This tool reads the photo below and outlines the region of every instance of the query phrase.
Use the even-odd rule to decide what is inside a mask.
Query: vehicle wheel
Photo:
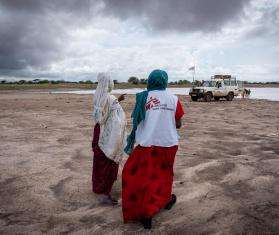
[[[214,97],[215,102],[216,101],[219,101],[220,99],[220,97]]]
[[[210,93],[206,93],[204,96],[204,101],[209,102],[212,100],[212,94]]]
[[[234,93],[233,92],[229,92],[226,98],[227,101],[232,101],[234,97]]]
[[[198,99],[199,98],[195,96],[191,96],[191,100],[193,101],[197,101]]]

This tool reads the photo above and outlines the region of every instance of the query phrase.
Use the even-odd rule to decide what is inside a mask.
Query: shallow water
[[[252,90],[251,91],[250,99],[263,99],[275,101],[279,101],[279,88],[248,88]],[[139,88],[134,88],[132,89],[117,89],[112,91],[113,94],[135,94],[142,91],[144,90]],[[54,91],[51,93],[58,93],[77,94],[93,94],[95,90],[76,90],[74,91]],[[174,94],[181,95],[188,95],[189,93],[190,88],[168,88],[169,91]]]
[[[251,93],[250,98],[253,99],[264,99],[276,101],[279,101],[279,88],[249,88],[251,89]]]

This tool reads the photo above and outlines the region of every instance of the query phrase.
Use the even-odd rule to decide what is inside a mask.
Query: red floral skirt
[[[176,151],[177,153],[178,146],[166,147],[160,147],[156,146],[148,147],[137,146],[129,157],[124,167],[122,174],[122,207],[124,222],[140,220],[142,218],[146,218],[153,217],[160,209],[164,208],[171,198],[173,178],[173,167]]]

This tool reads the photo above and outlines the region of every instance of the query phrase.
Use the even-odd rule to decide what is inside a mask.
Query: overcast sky
[[[95,80],[98,72],[110,72],[115,80],[125,81],[132,75],[145,79],[153,69],[159,68],[167,71],[171,80],[186,79],[191,80],[191,72],[187,69],[195,64],[197,77],[205,79],[216,73],[223,73],[236,75],[240,80],[257,81],[279,81],[279,0],[104,0],[0,0],[0,79],[29,79],[38,78],[74,80]]]

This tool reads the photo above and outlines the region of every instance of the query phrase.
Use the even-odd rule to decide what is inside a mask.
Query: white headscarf
[[[110,94],[109,94],[112,90],[114,86],[114,84],[112,80],[108,74],[104,73],[99,73],[97,77],[98,83],[94,96],[93,105],[93,119],[95,123],[97,123],[102,124],[105,120],[108,114],[108,107],[110,98]]]

